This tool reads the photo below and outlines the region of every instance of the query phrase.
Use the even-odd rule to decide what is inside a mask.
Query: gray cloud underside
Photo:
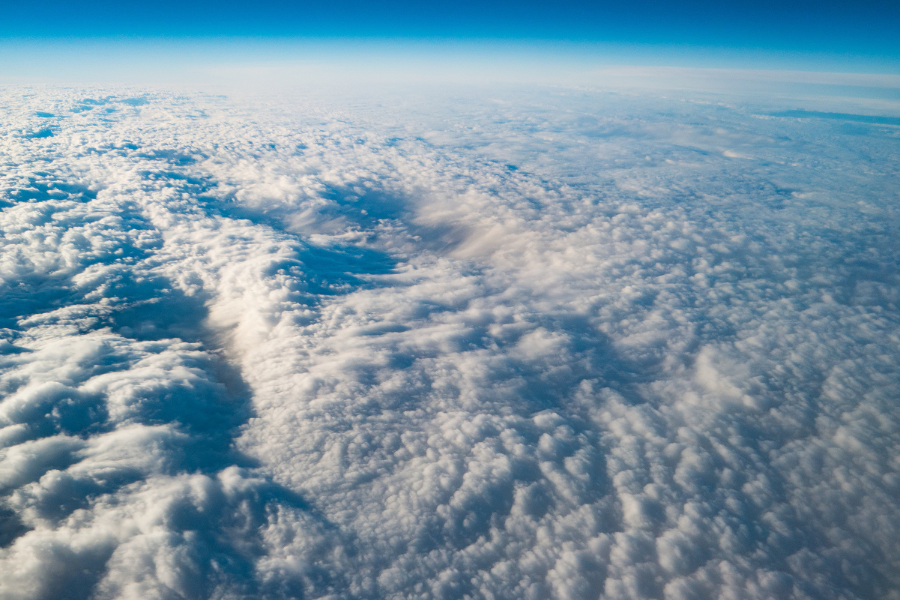
[[[275,99],[262,109],[217,97],[10,89],[3,92],[0,239],[0,495],[0,594],[1,598],[900,598],[900,330],[898,129],[890,126],[765,116],[772,110],[614,94],[497,91],[496,97],[413,97],[331,104]]]

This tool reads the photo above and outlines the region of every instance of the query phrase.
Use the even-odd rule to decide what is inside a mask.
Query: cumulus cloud
[[[310,597],[355,598],[886,598],[897,592],[900,476],[900,330],[896,196],[896,131],[880,121],[848,133],[840,121],[773,116],[779,107],[583,92],[491,90],[494,96],[379,98],[353,104],[281,100],[263,108],[217,97],[50,90],[33,95],[5,90],[0,258],[0,427],[0,598],[165,598]]]

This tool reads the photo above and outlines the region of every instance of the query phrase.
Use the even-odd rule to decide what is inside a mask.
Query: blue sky
[[[254,2],[231,0],[162,0],[147,2],[49,0],[39,3],[5,1],[0,31],[3,38],[110,37],[188,37],[237,36],[274,37],[444,39],[561,40],[595,43],[621,43],[674,45],[864,56],[883,63],[900,58],[900,2],[885,0],[854,2],[841,0],[745,1],[732,2],[703,0],[668,2],[661,0],[601,1],[461,0],[454,2],[335,0],[328,2],[273,0]]]
[[[202,86],[247,85],[247,74],[266,84],[292,79],[358,81],[370,76],[380,80],[496,81],[560,83],[588,81],[585,77],[603,67],[626,66],[803,71],[900,75],[900,1],[876,0],[853,3],[841,0],[775,2],[690,0],[685,2],[646,0],[585,2],[576,0],[513,0],[437,2],[341,0],[326,2],[267,0],[252,3],[235,0],[162,0],[147,2],[49,0],[38,4],[5,0],[0,21],[0,80],[9,83],[130,84]]]

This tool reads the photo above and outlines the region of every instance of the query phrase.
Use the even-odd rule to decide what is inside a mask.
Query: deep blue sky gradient
[[[876,0],[857,2],[842,0],[683,1],[645,0],[558,1],[510,0],[441,2],[340,0],[310,2],[306,0],[159,0],[152,2],[129,2],[121,0],[47,0],[42,2],[2,1],[1,38],[158,37],[250,36],[275,37],[327,37],[439,39],[559,40],[612,43],[677,44],[784,51],[841,53],[900,60],[900,0]]]

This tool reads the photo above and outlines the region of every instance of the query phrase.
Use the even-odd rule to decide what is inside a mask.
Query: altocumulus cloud
[[[0,598],[900,598],[900,331],[898,130],[889,124],[778,116],[770,109],[607,93],[516,92],[338,101],[271,100],[265,108],[217,97],[102,90],[3,91],[0,340]]]

